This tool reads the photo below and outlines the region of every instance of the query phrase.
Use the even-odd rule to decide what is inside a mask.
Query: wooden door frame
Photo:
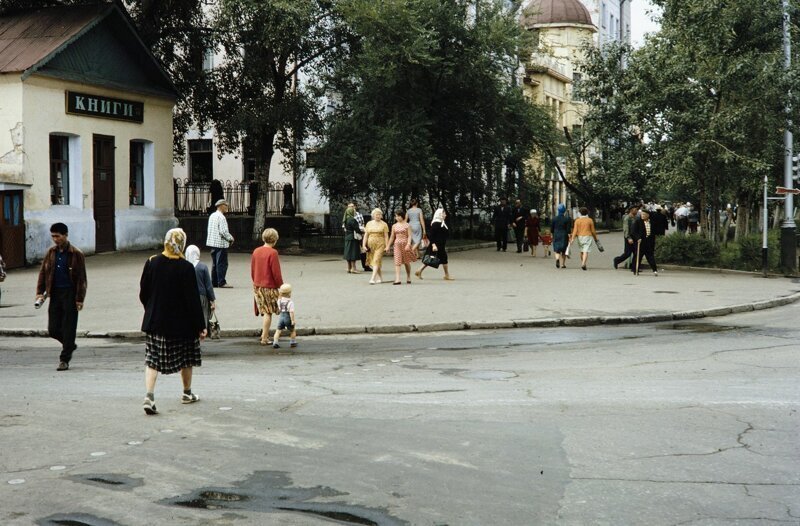
[[[99,134],[92,134],[92,171],[93,209],[95,214],[97,213],[97,200],[96,179],[98,172],[96,162],[96,145],[98,140],[111,142],[111,156],[112,160],[110,172],[111,172],[111,220],[112,224],[111,235],[111,245],[110,250],[115,252],[116,248],[116,187],[116,167],[115,150],[117,149],[115,136]],[[97,235],[95,241],[95,249],[99,252]],[[102,247],[104,251],[108,247]],[[95,215],[95,222],[97,220]]]

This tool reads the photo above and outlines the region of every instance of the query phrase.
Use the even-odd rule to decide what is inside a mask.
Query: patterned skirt
[[[254,286],[254,296],[256,315],[264,316],[278,313],[278,309],[277,302],[279,297],[279,293],[278,289],[274,289]]]
[[[151,333],[146,333],[145,344],[145,365],[163,374],[171,374],[176,373],[185,368],[201,366],[201,354],[199,338],[172,337]]]

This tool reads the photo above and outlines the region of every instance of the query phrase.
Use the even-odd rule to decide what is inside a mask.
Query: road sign
[[[776,194],[780,195],[793,194],[800,194],[800,188],[794,188],[790,189],[785,187],[777,186],[776,189]]]

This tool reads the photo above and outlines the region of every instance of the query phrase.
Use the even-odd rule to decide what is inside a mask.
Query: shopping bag
[[[221,332],[221,328],[216,316],[216,313],[213,313],[211,318],[209,321],[209,338],[215,340],[220,339]]]
[[[437,268],[440,266],[440,259],[436,255],[432,254],[426,254],[422,260],[422,264],[430,267]]]

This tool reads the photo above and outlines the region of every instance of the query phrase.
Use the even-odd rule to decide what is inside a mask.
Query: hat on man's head
[[[222,205],[228,205],[227,201],[224,199],[220,199],[215,203],[215,207],[218,207]]]

